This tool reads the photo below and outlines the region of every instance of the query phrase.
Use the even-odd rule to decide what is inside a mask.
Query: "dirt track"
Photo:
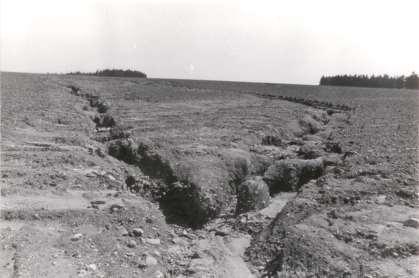
[[[418,229],[402,225],[408,218],[419,218],[417,207],[417,94],[411,91],[324,88],[284,85],[195,81],[103,78],[74,76],[6,74],[1,75],[2,109],[2,182],[1,201],[2,218],[0,243],[5,255],[1,260],[0,277],[23,277],[183,277],[237,277],[269,275],[308,275],[315,272],[332,277],[343,275],[378,277],[415,277],[417,273],[418,245]],[[285,190],[267,177],[267,170],[278,161],[295,163],[298,175],[306,175],[298,162],[320,157],[325,166],[323,176],[314,180],[281,178],[280,186],[286,183],[296,191],[272,196],[266,209],[236,215],[240,184],[250,177],[261,175],[272,193]]]

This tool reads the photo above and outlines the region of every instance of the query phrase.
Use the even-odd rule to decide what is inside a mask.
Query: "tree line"
[[[336,86],[345,86],[364,87],[387,88],[396,88],[419,89],[419,77],[414,71],[411,75],[407,76],[399,76],[391,77],[387,74],[374,76],[376,75],[369,76],[367,75],[344,75],[326,76],[322,76],[320,80],[320,85]]]
[[[102,70],[96,70],[98,71],[91,73],[81,72],[79,71],[67,73],[70,75],[88,75],[97,76],[118,77],[134,77],[147,78],[146,74],[140,71],[133,70],[109,69],[106,69]]]

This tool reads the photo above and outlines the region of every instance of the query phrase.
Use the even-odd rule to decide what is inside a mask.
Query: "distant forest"
[[[70,75],[88,75],[97,76],[118,77],[134,77],[147,78],[147,75],[144,73],[139,71],[131,70],[111,69],[106,69],[102,70],[97,70],[96,72],[92,73],[88,73],[77,71],[78,72],[73,72],[67,73]]]
[[[410,76],[401,76],[391,77],[386,74],[384,75],[373,76],[363,75],[346,75],[326,76],[322,76],[320,80],[320,85],[341,86],[367,87],[384,88],[396,88],[419,89],[419,78],[417,74],[413,72]]]

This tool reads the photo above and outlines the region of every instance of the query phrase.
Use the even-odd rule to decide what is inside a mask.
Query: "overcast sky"
[[[225,0],[191,1],[147,0],[1,0],[1,71],[42,72],[92,71],[104,68],[140,69],[152,77],[256,81],[315,84],[322,74],[357,73],[373,74],[371,73],[409,74],[413,71],[419,71],[419,0],[413,0],[355,0],[350,1],[328,0],[273,1],[255,0],[247,1]]]

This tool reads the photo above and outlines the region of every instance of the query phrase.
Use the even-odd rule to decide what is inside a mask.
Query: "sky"
[[[419,0],[413,0],[292,0],[202,0],[45,0],[0,0],[0,70],[5,71],[30,72],[48,72],[93,71],[106,68],[134,69],[145,72],[149,77],[246,81],[282,83],[317,84],[321,75],[348,74],[375,74],[406,75],[414,71],[419,72]]]

